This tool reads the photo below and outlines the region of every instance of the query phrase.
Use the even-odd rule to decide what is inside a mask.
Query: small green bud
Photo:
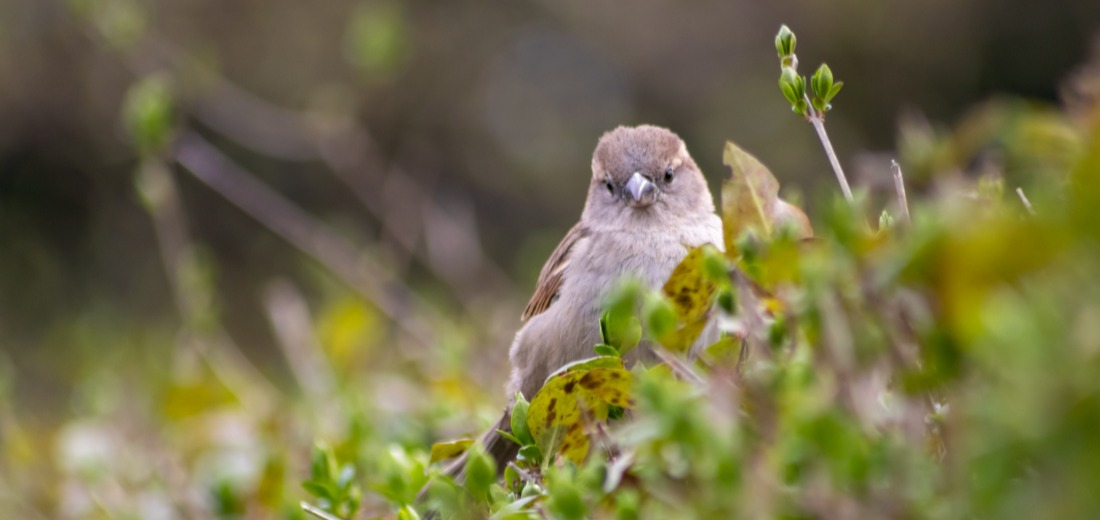
[[[811,81],[811,85],[814,96],[822,98],[824,103],[828,101],[827,97],[832,88],[833,82],[833,75],[828,65],[823,63],[814,74]]]
[[[879,231],[885,230],[894,227],[894,218],[884,209],[880,216],[879,221]]]
[[[785,58],[793,55],[796,46],[797,40],[793,32],[785,24],[782,25],[777,34],[775,40],[776,49],[779,57],[781,58]]]
[[[808,116],[808,106],[804,100],[799,100],[796,104],[792,106],[792,111],[800,115],[804,116]]]
[[[797,106],[803,99],[805,92],[805,82],[804,78],[798,75],[792,68],[784,67],[779,78],[779,86],[784,96],[793,106]]]
[[[816,112],[822,114],[828,110],[829,106],[822,98],[815,96],[811,99],[811,103]]]
[[[159,75],[150,75],[135,83],[126,94],[123,104],[122,116],[128,133],[140,152],[149,155],[161,151],[171,140],[174,121],[172,90],[166,77]]]

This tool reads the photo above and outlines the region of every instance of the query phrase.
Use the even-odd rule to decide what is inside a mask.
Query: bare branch
[[[198,326],[212,297],[203,285],[183,282],[187,260],[193,261],[193,249],[174,179],[164,164],[158,161],[151,161],[141,166],[137,174],[137,181],[151,218],[167,280],[184,327],[178,341],[182,348],[189,349],[207,364],[218,378],[251,409],[264,410],[273,403],[278,391],[257,367],[253,365],[221,327],[217,326],[211,330]]]
[[[475,227],[452,230],[462,235],[453,239],[463,241],[473,256],[466,264],[477,266],[482,281],[465,274],[456,277],[416,245],[420,231],[408,232],[410,224],[406,219],[393,220],[386,196],[381,196],[378,186],[395,179],[399,180],[408,196],[427,212],[440,214],[436,203],[417,179],[398,167],[387,166],[380,148],[367,130],[350,118],[341,117],[336,121],[314,114],[284,108],[262,99],[212,71],[207,71],[205,88],[186,101],[186,106],[199,122],[255,152],[280,160],[300,162],[314,161],[323,163],[334,176],[349,189],[363,207],[381,223],[386,237],[406,256],[410,256],[432,272],[456,294],[482,289],[487,285],[512,293],[511,281],[503,269],[484,253]],[[136,73],[144,74],[163,69],[164,64],[177,68],[194,61],[188,54],[160,35],[149,33],[137,50],[124,56],[127,65]],[[413,215],[412,227],[424,227],[430,223]]]
[[[447,323],[441,314],[431,312],[432,307],[397,281],[387,268],[330,228],[303,211],[274,190],[258,181],[198,135],[188,134],[178,141],[175,158],[183,167],[198,179],[295,247],[323,265],[361,295],[372,302],[410,337],[424,346],[432,345],[434,336],[428,323]],[[413,303],[419,312],[409,312],[408,303]],[[421,319],[421,313],[428,315],[428,322]]]

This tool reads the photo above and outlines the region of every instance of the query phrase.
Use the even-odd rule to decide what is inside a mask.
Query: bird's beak
[[[657,186],[652,182],[638,172],[635,172],[625,185],[625,189],[628,204],[634,207],[644,207],[649,205],[656,201],[658,193]]]

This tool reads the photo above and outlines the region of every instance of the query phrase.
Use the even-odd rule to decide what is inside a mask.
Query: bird
[[[522,323],[509,349],[511,372],[506,388],[510,400],[518,393],[531,400],[551,373],[569,362],[593,356],[592,348],[601,341],[599,322],[606,296],[624,276],[640,281],[644,287],[657,290],[691,249],[708,243],[723,248],[722,221],[715,212],[715,206],[705,178],[680,136],[665,128],[643,124],[635,127],[620,126],[602,135],[594,149],[586,202],[578,222],[568,231],[540,271],[534,292],[521,317]],[[498,430],[510,432],[510,402],[499,421],[479,439],[486,453],[494,459],[499,473],[517,454],[519,446],[499,434]],[[446,467],[444,473],[461,480],[466,458],[465,454]],[[645,357],[649,342],[643,341],[625,359],[630,363]]]

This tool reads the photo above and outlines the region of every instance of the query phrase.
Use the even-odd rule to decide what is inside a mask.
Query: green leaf
[[[523,442],[511,433],[505,430],[497,429],[496,432],[503,437],[508,440],[522,447],[525,444]]]
[[[569,478],[561,472],[557,472],[554,479],[546,484],[549,496],[547,502],[547,508],[554,518],[573,520],[581,520],[588,517],[587,510],[578,481],[574,478]]]
[[[719,283],[728,282],[730,273],[730,266],[728,260],[721,251],[714,247],[709,247],[704,249],[703,256],[703,266],[705,274],[708,280]]]
[[[467,438],[443,442],[436,443],[431,446],[430,464],[432,464],[458,456],[467,450],[475,441]]]
[[[334,473],[336,465],[335,455],[330,447],[323,442],[319,441],[314,445],[311,457],[311,477],[314,481],[323,482],[331,482],[334,478]]]
[[[301,487],[306,491],[315,497],[321,499],[325,499],[333,502],[335,494],[330,483],[313,480],[309,480],[301,483]]]
[[[608,321],[610,313],[609,311],[605,311],[601,316],[599,324],[600,325],[601,343],[610,345],[611,341],[610,337]]]
[[[793,85],[784,81],[782,75],[778,84],[784,97],[794,106],[799,100],[798,96],[796,95],[795,90]]]
[[[469,452],[465,467],[466,482],[465,483],[466,488],[471,495],[480,499],[487,497],[490,487],[496,479],[496,466],[494,461],[484,450],[480,445],[476,444]]]
[[[599,344],[594,347],[595,353],[601,356],[608,356],[619,357],[620,353],[615,347],[609,345],[603,344]]]
[[[704,351],[704,356],[712,363],[734,363],[738,360],[742,346],[742,342],[740,338],[731,336],[727,336],[707,347]]]
[[[523,458],[531,462],[535,465],[540,465],[543,458],[542,450],[536,444],[530,444],[522,447],[519,451],[519,455]]]
[[[512,432],[520,445],[534,444],[534,440],[528,427],[527,422],[529,403],[519,391],[515,396],[515,403],[513,404],[510,421]]]
[[[837,82],[831,86],[828,92],[824,97],[827,103],[831,101],[839,92],[844,84],[843,82]]]
[[[677,316],[672,304],[665,297],[658,295],[654,295],[647,303],[644,311],[646,316],[648,331],[656,338],[663,343],[664,338],[668,337],[675,332],[677,324]]]
[[[635,313],[642,291],[640,284],[635,280],[627,279],[614,288],[607,299],[605,311],[601,317],[601,335],[604,343],[616,348],[622,356],[635,347],[640,342],[642,335],[642,327]]]

